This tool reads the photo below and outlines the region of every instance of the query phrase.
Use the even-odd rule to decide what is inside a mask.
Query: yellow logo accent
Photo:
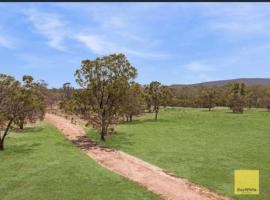
[[[258,195],[259,193],[259,170],[235,170],[234,173],[234,181],[235,179],[234,186],[234,191],[236,195]]]

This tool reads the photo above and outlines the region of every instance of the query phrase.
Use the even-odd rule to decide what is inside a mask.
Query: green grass
[[[179,176],[200,184],[214,191],[233,197],[234,199],[247,200],[259,199],[266,200],[270,200],[270,113],[263,110],[256,109],[247,111],[243,114],[234,114],[226,109],[216,109],[211,112],[201,109],[181,108],[169,109],[161,110],[158,121],[153,120],[153,114],[141,116],[132,123],[117,126],[118,134],[109,138],[105,144],[106,146],[122,150],[158,166]],[[260,195],[234,195],[234,170],[238,169],[256,169],[260,170]],[[87,129],[89,137],[99,141],[99,136],[92,130]]]
[[[23,132],[10,134],[6,140],[6,150],[0,153],[0,200],[75,200],[79,199],[84,200],[123,200],[129,200],[148,199],[155,200],[160,198],[150,192],[130,181],[101,167],[80,150],[68,141],[52,126],[46,123],[42,123],[37,128],[26,128]]]

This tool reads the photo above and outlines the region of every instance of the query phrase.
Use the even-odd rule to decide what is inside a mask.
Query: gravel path
[[[65,136],[68,139],[80,148],[89,156],[102,166],[143,186],[149,190],[167,200],[228,200],[231,198],[224,197],[212,192],[207,189],[187,181],[187,180],[170,175],[166,173],[161,169],[137,158],[120,151],[109,149],[98,145],[85,136],[85,132],[79,125],[75,125],[65,118],[51,114],[46,114],[45,118],[62,132]]]

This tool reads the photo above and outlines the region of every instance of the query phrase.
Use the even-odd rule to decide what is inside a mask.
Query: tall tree
[[[162,85],[160,89],[161,95],[161,105],[165,107],[168,106],[170,106],[172,104],[173,94],[173,90],[167,86]]]
[[[157,117],[159,112],[160,104],[161,106],[163,96],[161,87],[161,83],[157,81],[152,81],[149,85],[145,87],[145,92],[149,102],[155,113],[155,120],[157,120]]]
[[[14,122],[21,128],[19,129],[23,129],[24,125],[27,121],[27,120],[32,123],[34,123],[37,119],[42,120],[44,116],[46,107],[45,98],[44,93],[43,95],[44,85],[41,83],[32,81],[34,80],[32,76],[26,75],[24,76],[23,77],[23,85],[21,86],[22,94],[20,97],[21,98],[22,106],[18,111],[18,117]]]
[[[124,54],[111,54],[113,55],[106,56],[92,60],[83,60],[81,64],[81,69],[76,70],[75,74],[77,83],[86,90],[85,96],[86,95],[91,98],[89,107],[94,114],[95,114],[93,118],[89,117],[89,121],[94,120],[99,127],[100,131],[101,140],[105,140],[105,138],[108,132],[108,128],[113,122],[114,118],[117,118],[121,110],[121,106],[122,104],[121,99],[125,96],[128,89],[129,83],[136,77],[137,73],[136,69],[132,66],[125,56]]]
[[[33,83],[33,78],[30,76],[24,76],[23,79],[24,83],[23,86],[17,80],[10,76],[4,74],[0,74],[0,125],[1,129],[0,136],[0,150],[4,150],[4,142],[7,135],[9,131],[13,124],[17,125],[23,128],[23,124],[27,121],[31,122],[35,122],[36,119],[43,119],[45,111],[45,102],[38,83]]]
[[[0,150],[4,150],[4,142],[7,135],[13,123],[17,116],[18,110],[22,107],[21,96],[22,95],[20,87],[20,83],[12,77],[4,74],[0,74],[0,124],[1,128],[0,137]]]
[[[67,82],[63,84],[63,89],[62,87],[63,91],[63,99],[68,100],[70,100],[72,98],[72,94],[74,90],[74,89],[71,85],[71,83]]]
[[[228,105],[233,112],[243,113],[245,104],[245,93],[246,95],[245,84],[243,83],[234,82],[236,83],[229,84],[229,92],[228,97],[229,95],[228,101]]]
[[[74,111],[76,105],[73,97],[74,89],[69,82],[67,82],[63,84],[62,91],[62,95],[61,100],[59,104],[59,108],[69,114],[72,114]]]
[[[140,84],[133,82],[129,85],[129,87],[126,94],[123,99],[122,111],[126,118],[126,121],[132,121],[134,115],[137,115],[142,112],[143,98],[143,92],[141,87]]]
[[[260,100],[262,104],[262,106],[266,108],[269,113],[270,109],[270,88],[268,89],[266,89],[265,93],[262,99]]]
[[[205,87],[202,91],[202,93],[200,97],[202,102],[203,107],[207,107],[210,112],[211,110],[211,109],[215,107],[216,92],[214,88],[212,87]]]

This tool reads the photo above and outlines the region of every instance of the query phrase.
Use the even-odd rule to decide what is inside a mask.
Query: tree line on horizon
[[[106,136],[114,132],[113,124],[132,121],[134,116],[147,112],[154,113],[154,119],[157,120],[160,108],[168,106],[177,107],[183,107],[206,108],[210,111],[216,106],[227,106],[235,113],[243,113],[245,108],[256,108],[263,107],[270,111],[270,87],[259,85],[248,86],[240,82],[233,82],[223,86],[201,86],[203,85],[175,87],[163,85],[157,81],[144,85],[134,82],[137,75],[137,70],[128,60],[124,54],[112,54],[107,56],[99,57],[93,60],[83,60],[79,69],[76,70],[74,75],[76,82],[81,88],[75,88],[69,83],[64,83],[62,88],[56,88],[48,89],[47,84],[43,81],[34,81],[33,77],[25,75],[21,83],[10,75],[0,74],[0,125],[1,129],[0,138],[0,150],[4,149],[4,140],[9,130],[13,127],[18,127],[22,130],[25,123],[34,122],[39,119],[42,120],[46,110],[60,109],[68,114],[75,115],[85,120],[99,131],[101,140],[105,140]]]
[[[215,106],[229,107],[233,112],[238,113],[242,113],[245,108],[251,109],[252,108],[266,108],[267,111],[270,111],[270,86],[262,85],[247,85],[241,82],[233,81],[223,86],[209,86],[197,85],[177,87],[171,87],[173,90],[174,97],[171,103],[171,106],[189,107],[200,108],[208,108],[210,112]]]
[[[65,83],[62,88],[52,89],[49,97],[50,107],[54,106],[54,101],[58,99],[60,109],[69,114],[74,114],[86,120],[95,128],[99,130],[102,141],[113,130],[112,125],[122,122],[132,121],[133,116],[138,115],[145,112],[154,113],[154,119],[157,120],[160,107],[172,106],[185,107],[206,108],[210,111],[216,106],[227,106],[235,113],[243,113],[245,107],[252,108],[264,107],[270,110],[270,87],[262,86],[248,86],[240,82],[232,82],[224,86],[194,86],[174,87],[162,85],[157,80],[145,85],[138,84],[134,80],[137,75],[137,71],[135,67],[130,64],[124,54],[113,54],[92,60],[86,60],[82,61],[81,66],[75,73],[76,82],[80,85],[79,89],[73,88],[69,82]],[[58,91],[58,97],[54,96]]]

